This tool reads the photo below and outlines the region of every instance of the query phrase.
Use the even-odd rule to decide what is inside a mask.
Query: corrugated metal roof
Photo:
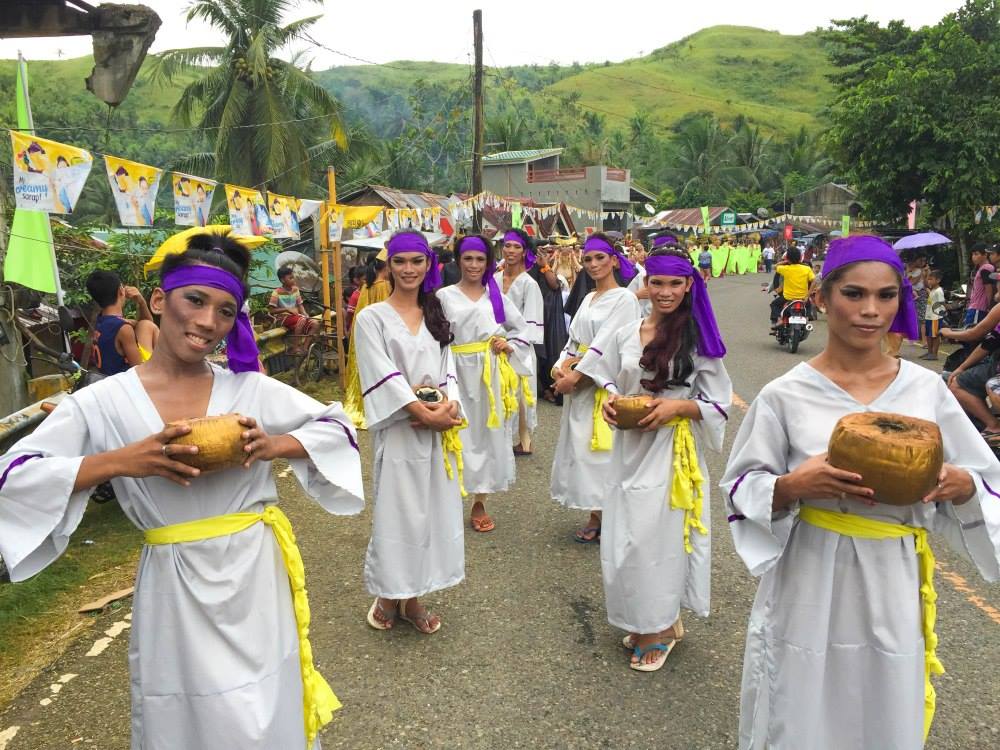
[[[480,160],[485,164],[515,163],[535,161],[541,159],[561,155],[564,149],[562,148],[551,148],[547,149],[516,150],[501,152],[485,156]]]
[[[698,208],[674,209],[660,212],[654,217],[654,221],[659,224],[702,225],[703,221],[700,207]],[[709,217],[710,223],[715,223],[716,219],[723,213],[730,210],[729,207],[721,206],[723,207],[709,207]]]

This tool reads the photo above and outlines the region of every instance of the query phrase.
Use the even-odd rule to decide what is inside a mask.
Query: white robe
[[[182,544],[145,546],[140,560],[134,597],[129,653],[131,680],[133,750],[243,750],[247,748],[305,748],[298,638],[286,570],[272,530],[260,522],[237,534]],[[162,430],[164,425],[134,369],[91,385],[65,399],[38,428],[0,459],[5,482],[0,490],[0,550],[14,581],[24,580],[42,570],[64,552],[82,516],[90,490],[72,491],[83,456],[121,448]],[[304,446],[310,458],[289,461],[300,483],[328,512],[356,515],[363,507],[363,488],[354,428],[338,404],[325,406],[296,390],[264,375],[216,369],[207,415],[237,412],[254,417],[269,434],[291,434]],[[255,462],[250,470],[234,469],[199,476],[186,488],[159,477],[111,479],[124,514],[141,530],[235,512],[259,512],[278,499],[269,462]],[[336,688],[336,674],[326,676]]]
[[[429,384],[443,389],[451,401],[461,402],[451,350],[434,339],[422,321],[417,335],[412,334],[400,316],[387,301],[365,307],[356,319],[355,328],[359,372],[367,422],[374,442],[374,486],[373,527],[364,565],[365,580],[369,593],[389,599],[407,599],[456,585],[464,579],[464,517],[456,464],[452,458],[453,478],[448,479],[444,462],[441,433],[412,427],[405,406],[416,400],[412,387]]]
[[[469,426],[461,432],[465,473],[465,488],[468,494],[493,493],[507,490],[515,481],[515,466],[512,448],[512,430],[515,413],[509,420],[504,417],[498,361],[496,355],[489,353],[453,354],[462,404]],[[497,324],[488,292],[484,292],[478,300],[473,301],[455,284],[436,291],[450,323],[455,345],[486,341],[494,336],[505,337],[515,350],[508,357],[518,375],[534,378],[534,347],[528,340],[524,320],[509,298],[503,296],[505,323]],[[491,369],[491,381],[499,427],[491,429],[487,426],[490,404],[483,378],[484,360]]]
[[[630,282],[627,288],[636,295],[645,285],[646,270],[643,266],[636,264],[636,274]],[[651,301],[648,297],[645,299],[640,299],[639,303],[642,316],[645,317],[650,314],[652,307]]]
[[[790,512],[771,513],[774,481],[814,455],[825,453],[836,421],[845,414],[872,411],[892,412],[934,421],[942,431],[945,460],[970,472],[977,494],[965,504],[866,505],[852,500],[808,499],[805,504],[894,523],[926,528],[938,534],[992,582],[1000,575],[1000,465],[938,375],[904,360],[896,379],[872,402],[865,406],[805,362],[763,388],[741,425],[721,485],[727,496],[727,510],[736,549],[753,575],[762,576],[749,623],[742,682],[739,748],[746,750],[801,748],[804,737],[812,750],[867,748],[910,750],[923,747],[924,655],[918,570],[913,537],[870,540],[841,535],[798,521],[797,507]]]
[[[710,534],[710,484],[704,449],[721,450],[733,387],[721,359],[695,356],[688,386],[675,386],[655,394],[661,398],[695,400],[702,418],[691,422],[703,484],[702,522],[709,533],[690,532],[691,554],[684,551],[684,510],[670,508],[670,489],[673,478],[674,428],[663,428],[649,432],[639,429],[615,431],[614,446],[607,474],[601,541],[601,557],[608,622],[631,633],[658,633],[670,627],[679,618],[681,605],[705,618],[709,614],[711,553]],[[616,331],[603,330],[577,368],[614,394],[629,395],[649,392],[639,382],[652,376],[638,364],[644,350],[640,337],[641,320],[634,320]]]
[[[514,279],[505,295],[519,311],[526,324],[527,340],[533,345],[542,345],[544,341],[544,301],[538,283],[525,271]],[[519,393],[519,413],[524,414],[529,431],[533,432],[537,426],[537,393],[534,393],[536,405],[528,405],[521,390]],[[494,278],[502,291],[504,286],[503,271],[496,271]],[[519,416],[514,419],[513,434],[516,438],[519,431]],[[532,373],[537,370],[536,356],[532,348]],[[530,387],[536,391],[536,381],[533,377],[530,382]]]
[[[603,504],[606,479],[612,451],[592,451],[593,413],[596,386],[588,379],[583,379],[575,392],[564,396],[559,435],[551,475],[551,494],[554,500],[569,508],[588,510],[600,510]],[[568,342],[560,357],[557,367],[568,357],[580,354],[585,346],[589,346],[604,327],[611,332],[640,317],[638,301],[633,293],[622,287],[615,287],[602,294],[594,301],[595,292],[589,293],[584,299],[571,324]]]

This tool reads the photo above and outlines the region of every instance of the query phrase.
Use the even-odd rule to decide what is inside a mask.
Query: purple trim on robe
[[[746,477],[752,470],[748,470],[741,475],[734,484],[729,494],[730,501],[732,502],[735,494]]]
[[[369,388],[362,393],[362,397],[367,395],[379,387],[393,377],[402,375],[402,372],[396,371],[386,376]]]
[[[595,347],[591,346],[588,351],[592,351],[597,353],[598,356],[603,356],[603,352]]]
[[[727,522],[732,523],[738,521],[746,520],[746,516],[742,514],[732,514],[727,517]]]
[[[347,425],[337,419],[329,417],[321,417],[315,421],[326,423],[335,423],[342,427],[349,442],[356,451],[360,453],[360,449]]]
[[[992,489],[986,481],[985,478],[981,478],[984,486],[988,493],[994,496],[995,498],[1000,499],[1000,495]],[[0,486],[2,486],[2,480],[0,480]]]
[[[609,385],[613,385],[615,384],[611,381],[607,381],[602,387],[603,388],[606,390]]]
[[[695,399],[704,403],[710,404],[718,411],[721,416],[728,421],[728,414],[717,402],[709,400],[700,393],[695,397]]]
[[[526,346],[534,346],[529,342],[524,340],[516,337],[513,337],[508,339],[508,341],[513,342],[518,342]]]
[[[544,323],[539,322],[531,320],[525,320],[526,323],[535,325],[539,327],[544,327]]]
[[[43,457],[43,454],[39,453],[22,455],[14,459],[7,467],[0,477],[0,489],[1,491],[7,480],[9,473],[14,469],[32,459]]]

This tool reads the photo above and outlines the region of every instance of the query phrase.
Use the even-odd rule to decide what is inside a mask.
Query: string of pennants
[[[748,223],[716,226],[705,227],[702,223],[696,224],[686,224],[666,222],[661,224],[662,227],[695,234],[718,234],[741,233],[763,230],[774,225],[792,222],[805,223],[816,226],[829,227],[842,227],[843,220],[820,216],[795,215],[786,213],[770,218]],[[871,221],[861,221],[850,219],[851,228],[870,228],[876,226],[877,222]]]

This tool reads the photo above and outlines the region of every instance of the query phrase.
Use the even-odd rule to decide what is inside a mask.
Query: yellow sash
[[[464,465],[462,453],[463,447],[458,431],[467,428],[468,423],[465,421],[460,425],[449,429],[441,433],[443,458],[447,476],[450,480],[454,478],[454,471],[448,454],[453,453],[458,474],[458,481],[461,497],[467,497],[467,493],[464,487]]]
[[[607,401],[610,394],[604,387],[596,386],[594,396],[594,403],[592,413],[592,435],[590,447],[590,451],[611,451],[613,446],[613,435],[610,425],[603,419],[603,406]],[[579,345],[580,356],[584,355],[589,349],[589,345]]]
[[[482,380],[487,392],[490,408],[487,424],[488,429],[495,429],[501,426],[496,407],[495,395],[492,389],[492,369],[489,355],[494,337],[485,341],[451,345],[452,352],[457,355],[466,354],[484,354]],[[518,376],[510,362],[508,356],[505,352],[497,353],[498,370],[500,381],[501,400],[504,408],[504,420],[509,419],[518,409],[517,391],[519,384]]]
[[[935,559],[929,543],[926,529],[881,521],[852,514],[835,512],[803,504],[799,512],[799,518],[803,521],[817,527],[847,536],[870,539],[901,538],[912,534],[918,562],[922,611],[922,628],[924,637],[925,677],[924,740],[928,735],[936,709],[936,694],[930,676],[943,674],[945,669],[935,653],[938,640],[935,632],[937,595],[933,583]]]
[[[300,667],[303,683],[303,700],[304,722],[307,739],[307,747],[311,747],[319,729],[331,720],[333,712],[340,708],[341,704],[326,681],[314,666],[311,645],[308,639],[310,620],[310,613],[305,583],[304,566],[291,525],[287,517],[277,506],[270,505],[261,513],[234,513],[145,530],[145,542],[150,545],[180,544],[240,533],[260,521],[270,527],[281,551],[293,598],[293,605],[300,646]]]
[[[704,495],[703,488],[704,478],[700,470],[696,446],[691,426],[691,420],[686,417],[676,417],[663,425],[663,427],[674,427],[673,458],[673,474],[670,492],[670,504],[672,508],[685,510],[684,531],[684,545],[686,553],[690,554],[694,550],[689,539],[692,529],[705,536],[708,532],[702,521]]]

